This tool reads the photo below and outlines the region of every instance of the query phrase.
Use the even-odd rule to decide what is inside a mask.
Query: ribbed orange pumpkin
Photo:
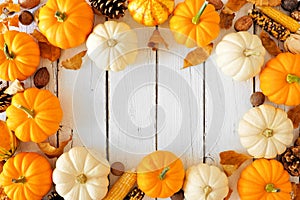
[[[153,198],[166,198],[171,196],[182,188],[185,173],[182,161],[178,157],[172,153],[167,151],[157,151],[148,155],[142,159],[138,166],[137,171],[137,183],[140,189],[147,195]]]
[[[290,195],[291,190],[292,190],[288,172],[284,170],[282,164],[276,160],[258,159],[244,169],[241,174],[238,183],[238,190],[241,200],[288,200],[291,198]]]
[[[17,138],[24,142],[31,141],[38,143],[44,141],[48,137],[56,133],[59,127],[62,117],[62,110],[58,98],[51,93],[50,91],[46,90],[42,90],[35,88],[30,88],[21,93],[17,93],[12,99],[12,104],[8,107],[6,111],[7,118],[7,125],[9,129],[14,131]]]
[[[18,154],[14,157],[11,158],[4,164],[2,173],[0,175],[0,185],[4,186],[4,191],[10,199],[17,200],[40,200],[51,189],[52,183],[52,170],[49,161],[41,155],[32,152],[28,153],[23,152]]]
[[[203,0],[186,0],[178,4],[174,10],[174,14],[170,21],[170,29],[173,31],[175,39],[179,44],[183,44],[190,48],[197,45],[202,47],[208,45],[214,39],[219,35],[220,29],[219,25],[220,19],[219,14],[215,10],[214,6],[210,4],[207,5],[207,2]]]
[[[54,45],[63,49],[71,48],[79,45],[85,41],[88,35],[91,31],[93,27],[93,23],[94,15],[92,9],[85,0],[48,0],[46,4],[40,9],[39,16],[39,22],[38,26],[41,32],[46,36],[50,43]]]
[[[262,91],[269,99],[271,101],[278,104],[283,104],[291,106],[300,104],[300,54],[284,53],[280,53],[277,57],[273,58],[267,62],[263,70],[260,75],[260,86]]]
[[[17,141],[15,136],[12,132],[8,130],[6,123],[4,121],[0,120],[0,139],[1,137],[0,144],[0,162],[3,161],[4,161],[11,157],[15,152],[17,145]]]
[[[0,78],[9,81],[13,81],[16,79],[20,80],[24,80],[35,72],[40,62],[40,52],[39,48],[37,44],[31,36],[25,33],[12,30],[13,31],[7,31],[3,34],[0,34]]]

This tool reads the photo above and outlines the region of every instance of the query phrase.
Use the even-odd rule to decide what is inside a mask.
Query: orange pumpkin
[[[7,31],[3,34],[0,34],[0,78],[9,81],[13,81],[16,79],[20,80],[24,80],[35,72],[40,62],[40,53],[38,45],[31,36],[25,33],[12,30],[13,31]]]
[[[10,199],[21,200],[21,199],[40,200],[51,189],[52,183],[52,170],[50,164],[48,160],[42,156],[36,153],[30,152],[28,153],[24,152],[18,154],[14,157],[11,158],[4,164],[2,173],[0,175],[0,185],[3,185],[4,191]]]
[[[242,172],[238,181],[238,192],[240,196],[241,200],[257,200],[261,199],[270,200],[287,200],[291,198],[290,195],[291,190],[292,190],[288,172],[284,170],[282,164],[275,160],[259,159],[254,161],[251,165],[247,166]]]
[[[86,40],[88,35],[91,31],[93,27],[93,23],[94,15],[92,9],[85,0],[48,0],[46,4],[40,9],[39,16],[39,22],[38,26],[40,30],[47,38],[49,42],[55,46],[59,47],[63,49],[71,48],[79,45]]]
[[[199,46],[203,47],[207,45],[219,35],[220,29],[219,25],[220,19],[219,14],[215,10],[214,6],[210,4],[207,5],[207,2],[203,0],[186,0],[183,2],[179,3],[176,7],[174,11],[174,15],[170,21],[170,28],[173,32],[175,39],[179,44],[183,44],[190,48],[198,45]]]
[[[273,58],[267,62],[263,70],[260,75],[260,86],[262,91],[269,99],[271,101],[278,104],[284,104],[290,106],[296,105],[300,104],[300,54],[284,53],[280,53],[277,57]]]
[[[24,142],[31,141],[38,143],[43,141],[51,135],[55,134],[59,127],[62,117],[62,110],[60,106],[60,103],[57,97],[53,95],[50,91],[46,90],[42,90],[35,88],[29,88],[24,91],[24,93],[17,93],[12,99],[12,104],[8,107],[6,111],[7,118],[7,125],[9,129],[14,131],[17,138]]]
[[[167,20],[169,15],[173,12],[174,8],[174,0],[128,0],[128,9],[130,13],[134,20],[144,25],[149,26],[155,26],[163,23]]]
[[[138,166],[137,171],[137,183],[140,189],[147,195],[153,198],[166,198],[171,196],[182,188],[185,172],[182,161],[178,157],[172,153],[167,151],[157,151],[148,155],[142,159]]]
[[[1,129],[0,136],[1,140],[0,141],[0,161],[4,161],[11,157],[15,152],[16,151],[17,141],[15,136],[12,132],[8,130],[6,123],[4,121],[0,120],[0,131]]]

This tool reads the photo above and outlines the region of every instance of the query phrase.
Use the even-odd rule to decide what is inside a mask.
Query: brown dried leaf
[[[229,190],[229,191],[227,195],[224,199],[225,200],[229,200],[233,191],[230,187]]]
[[[247,2],[247,0],[228,0],[228,2],[224,5],[233,11],[236,12],[240,10]]]
[[[287,114],[288,114],[288,118],[292,120],[291,121],[293,122],[293,125],[295,129],[299,127],[300,119],[300,105],[297,106],[289,110]]]
[[[262,43],[265,48],[271,55],[276,56],[280,53],[282,53],[282,52],[276,43],[269,35],[269,34],[264,31],[262,31],[260,35],[260,37],[262,41]]]
[[[14,95],[19,92],[23,92],[25,90],[24,87],[20,81],[16,79],[16,80],[12,82],[12,84],[3,92],[10,95]]]
[[[230,151],[226,151],[222,152],[219,154],[221,159],[220,162],[227,176],[231,176],[243,163],[249,159],[253,158],[252,157],[245,154],[241,154],[236,152],[232,150],[228,150]]]
[[[271,6],[271,7],[275,6],[279,6],[281,4],[281,0],[246,0],[249,2],[256,5],[257,6]]]
[[[235,13],[234,13],[227,9],[223,9],[220,14],[220,28],[224,29],[228,29],[232,27],[234,16],[235,18]]]
[[[63,154],[65,146],[72,140],[72,135],[69,136],[71,137],[67,140],[62,142],[61,141],[58,148],[54,147],[48,142],[41,143],[37,143],[38,147],[43,151],[48,158],[51,158],[58,157],[62,154]]]
[[[62,61],[62,66],[67,69],[77,70],[81,68],[82,62],[82,58],[85,56],[86,52],[87,51],[81,51],[81,52],[72,57],[71,58],[64,61]]]
[[[291,199],[294,200],[300,200],[300,184],[297,184],[293,182],[292,185]]]
[[[184,64],[183,68],[187,68],[188,67],[197,65],[202,63],[208,59],[208,58],[211,54],[213,47],[213,43],[210,43],[210,44],[204,47],[198,47],[187,54],[187,55],[184,60]]]
[[[159,29],[158,31],[157,29],[153,31],[153,33],[148,42],[148,47],[152,48],[153,51],[157,50],[159,46],[159,44],[163,44],[168,50],[168,45],[165,41],[163,37],[161,35],[159,31]]]

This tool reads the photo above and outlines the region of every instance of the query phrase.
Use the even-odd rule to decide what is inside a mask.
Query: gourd
[[[0,78],[9,81],[13,81],[16,79],[20,80],[24,80],[33,74],[36,70],[39,65],[40,61],[40,52],[38,44],[34,40],[31,36],[26,33],[13,30],[7,31],[3,34],[0,34]]]
[[[93,27],[93,23],[94,15],[92,9],[85,0],[48,0],[46,4],[40,9],[39,14],[39,21],[38,26],[42,34],[45,35],[49,42],[53,45],[59,47],[63,49],[71,48],[79,45],[85,41],[88,35],[91,31]]]
[[[293,125],[291,121],[287,116],[286,112],[278,108],[268,105],[263,104],[262,106],[252,108],[244,115],[239,124],[238,131],[240,138],[241,144],[247,149],[248,153],[256,158],[273,158],[282,153],[286,150],[286,147],[292,144],[293,136]]]
[[[5,161],[9,158],[15,153],[17,146],[17,141],[15,136],[7,127],[6,122],[0,120],[0,131],[1,129],[0,136],[1,140],[0,141],[0,162]]]
[[[216,47],[216,58],[217,64],[223,72],[225,74],[232,77],[235,81],[244,81],[249,79],[253,77],[259,73],[264,63],[265,50],[259,37],[244,31],[239,32],[227,34],[219,43]]]
[[[96,159],[85,147],[74,147],[68,152],[66,152],[58,158],[56,163],[56,167],[53,172],[53,181],[55,184],[57,193],[61,196],[66,200],[87,200],[102,199],[106,195],[109,182],[107,177],[110,171],[110,167],[108,161],[103,158]]]
[[[290,106],[296,105],[300,104],[300,54],[284,53],[279,53],[276,57],[269,60],[266,64],[260,75],[260,87],[263,93],[267,96],[269,100],[277,104],[284,104]]]
[[[11,158],[7,160],[7,161],[4,165],[2,173],[0,175],[0,185],[4,186],[4,191],[10,199],[21,199],[40,200],[43,196],[47,194],[51,188],[52,184],[52,170],[49,161],[45,158],[37,153],[31,152],[22,152]]]
[[[134,62],[136,58],[137,54],[137,36],[135,32],[124,22],[107,21],[103,24],[99,24],[94,28],[92,33],[89,36],[86,42],[87,49],[87,53],[90,59],[94,61],[97,66],[101,69],[116,71],[124,70],[126,66]]]
[[[24,142],[31,141],[38,143],[42,142],[50,136],[56,133],[59,128],[63,113],[58,98],[51,93],[50,91],[46,90],[42,90],[35,88],[29,88],[22,93],[18,93],[13,96],[11,105],[7,108],[6,112],[7,118],[7,125],[10,130],[14,131],[17,138]]]
[[[215,10],[214,6],[210,4],[207,5],[207,2],[203,0],[186,0],[178,4],[175,9],[172,17],[169,23],[170,28],[173,32],[175,40],[180,44],[183,44],[190,48],[197,46],[203,47],[209,44],[219,35],[220,29],[219,23],[220,19],[219,14]]]
[[[186,176],[183,188],[186,200],[196,200],[200,199],[211,200],[222,200],[226,197],[228,192],[229,192],[228,179],[224,172],[222,172],[218,167],[207,165],[209,164],[200,163],[200,164],[192,166],[186,171]]]
[[[139,188],[148,196],[154,198],[166,198],[170,196],[179,191],[182,187],[185,173],[182,161],[177,156],[172,153],[168,151],[156,151],[144,157],[137,167],[137,183]]]
[[[287,199],[285,200],[291,199],[290,193],[292,189],[289,179],[290,178],[288,172],[284,170],[282,164],[275,160],[259,159],[254,161],[251,165],[247,166],[242,172],[238,181],[238,185],[237,186],[238,190],[241,200],[257,199],[274,200],[282,200]]]
[[[128,0],[128,9],[130,13],[134,20],[146,26],[155,26],[163,23],[167,20],[169,15],[173,12],[174,8],[174,0]]]

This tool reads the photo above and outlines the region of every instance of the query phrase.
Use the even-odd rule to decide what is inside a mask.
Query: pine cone
[[[127,9],[126,4],[126,0],[88,0],[91,2],[91,6],[99,11],[104,15],[110,18],[111,19],[117,19],[124,16],[126,9]]]
[[[12,97],[13,96],[5,93],[4,92],[6,88],[7,87],[4,87],[0,89],[0,113],[5,111],[10,104],[11,104]]]
[[[64,200],[64,198],[58,195],[57,192],[54,191],[53,193],[52,191],[50,195],[48,195],[48,200]]]
[[[300,146],[296,144],[298,140],[297,139],[295,146],[289,147],[281,156],[280,160],[283,164],[284,168],[288,171],[290,175],[295,176],[299,176],[300,174]]]

